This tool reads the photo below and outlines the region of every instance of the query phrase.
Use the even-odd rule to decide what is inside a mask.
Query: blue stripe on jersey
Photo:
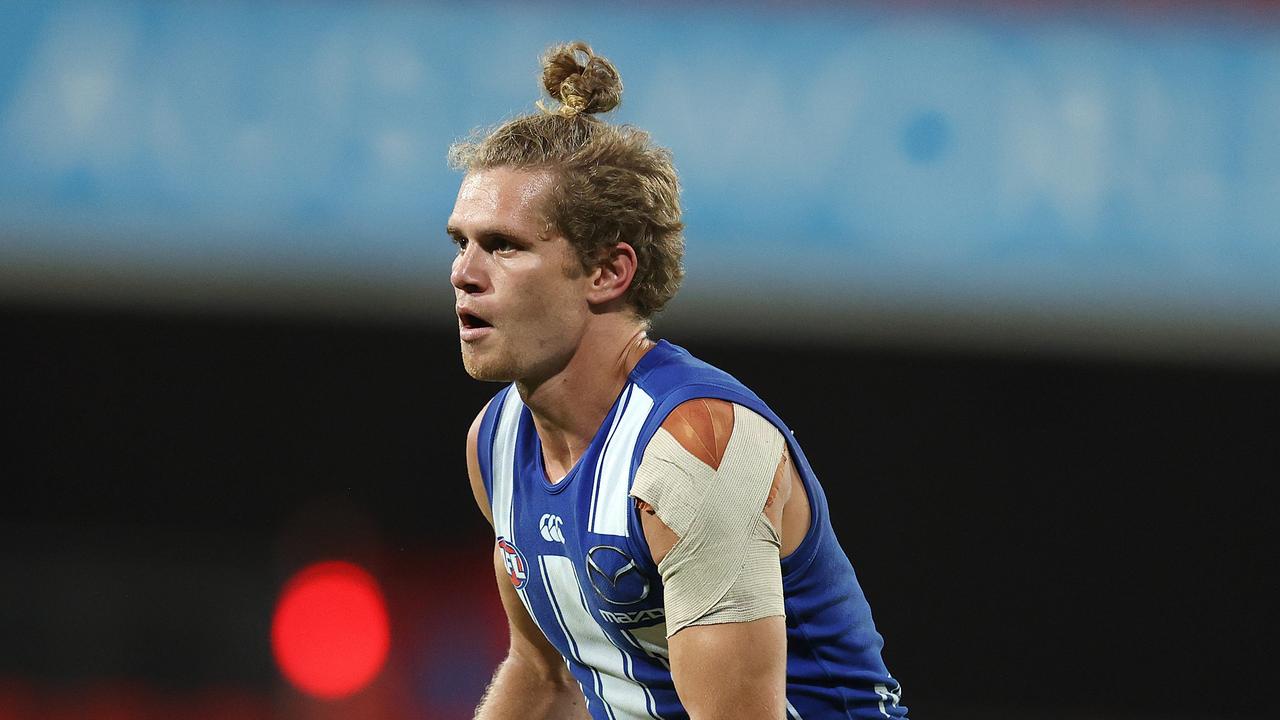
[[[584,691],[594,720],[680,720],[688,717],[676,694],[667,659],[661,585],[634,508],[603,501],[604,488],[623,501],[648,442],[667,415],[681,402],[702,396],[738,403],[768,419],[783,433],[810,500],[811,526],[797,551],[781,561],[787,624],[787,717],[798,720],[906,718],[906,708],[897,703],[897,685],[881,659],[882,642],[854,572],[832,531],[826,498],[805,455],[784,423],[753,393],[730,376],[663,340],[642,357],[575,469],[555,486],[547,482],[535,428],[526,407],[518,416],[497,411],[512,391],[509,387],[496,396],[481,425],[481,467],[492,503],[497,496],[506,506],[493,509],[510,520],[509,536],[527,559],[529,578],[522,595],[535,621],[567,660]],[[494,493],[494,467],[512,468],[510,490]],[[516,432],[515,441],[494,445],[494,436]],[[579,596],[569,600],[564,583],[576,583]],[[557,579],[552,587],[547,560],[554,557]],[[501,446],[511,457],[485,457]],[[606,449],[612,457],[624,462],[604,461]],[[560,533],[543,532],[542,527],[557,527]],[[645,403],[629,410],[639,397]]]

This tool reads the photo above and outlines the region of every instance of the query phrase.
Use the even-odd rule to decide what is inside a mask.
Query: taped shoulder
[[[709,398],[695,398],[679,405],[666,417],[661,427],[673,436],[684,449],[714,470],[718,470],[725,454],[734,425],[734,415],[733,404],[724,400]]]

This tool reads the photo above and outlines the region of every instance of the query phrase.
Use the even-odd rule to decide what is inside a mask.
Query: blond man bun
[[[551,97],[562,104],[558,113],[568,115],[580,113],[591,114],[607,112],[617,107],[620,103],[623,86],[617,70],[609,60],[595,54],[587,43],[579,41],[551,46],[542,56],[542,85]]]

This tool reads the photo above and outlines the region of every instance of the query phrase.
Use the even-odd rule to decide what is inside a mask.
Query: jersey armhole
[[[802,573],[813,561],[817,554],[820,539],[827,534],[824,529],[830,524],[825,496],[807,459],[791,431],[783,425],[774,423],[782,433],[804,488],[809,506],[810,518],[809,526],[800,543],[793,552],[780,560],[784,586],[788,580]]]
[[[492,480],[492,460],[496,426],[508,393],[513,389],[510,385],[497,392],[489,402],[480,425],[477,440],[477,458],[487,496],[492,504],[493,489]]]

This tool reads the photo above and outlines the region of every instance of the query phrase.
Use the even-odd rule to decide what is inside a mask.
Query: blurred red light
[[[298,572],[285,585],[274,613],[271,635],[273,653],[284,676],[303,692],[324,699],[336,699],[356,693],[376,676],[386,659],[390,642],[390,631],[384,599],[376,581],[362,568],[348,562],[328,561],[311,565]]]

